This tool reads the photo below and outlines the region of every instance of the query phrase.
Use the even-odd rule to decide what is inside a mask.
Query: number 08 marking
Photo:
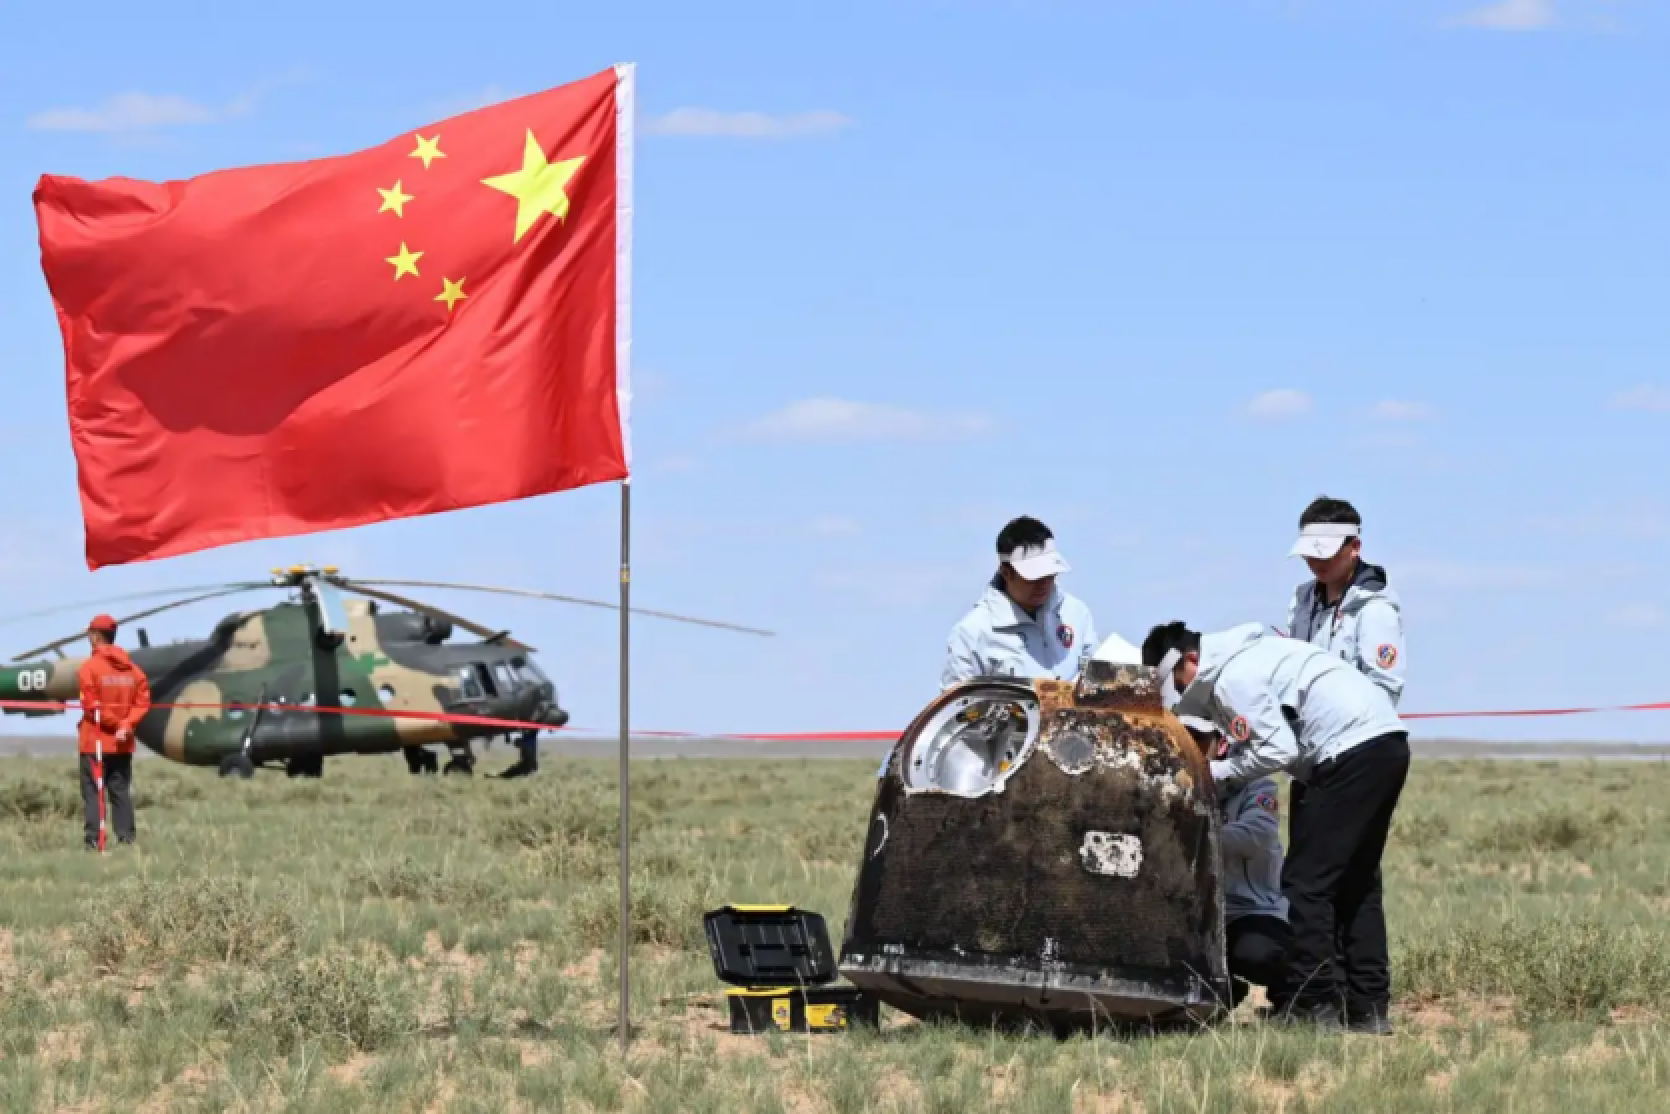
[[[22,670],[18,672],[18,686],[21,692],[45,691],[47,684],[47,671],[42,669]]]

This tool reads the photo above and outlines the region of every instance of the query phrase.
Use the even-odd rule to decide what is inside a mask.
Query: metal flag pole
[[[629,651],[630,539],[630,477],[622,481],[620,513],[621,535],[619,662],[619,884],[620,903],[619,924],[619,1042],[623,1058],[627,1052],[630,1034],[630,987],[629,964],[631,935],[630,906]]]

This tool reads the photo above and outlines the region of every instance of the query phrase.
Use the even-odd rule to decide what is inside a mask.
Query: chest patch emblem
[[[1229,736],[1237,742],[1245,742],[1250,736],[1250,730],[1247,720],[1242,716],[1236,716],[1231,723],[1229,729]]]
[[[1064,648],[1070,649],[1074,643],[1075,633],[1072,627],[1066,624],[1063,624],[1058,627],[1057,636]]]

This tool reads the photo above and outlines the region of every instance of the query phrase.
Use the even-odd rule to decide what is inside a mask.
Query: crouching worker
[[[1176,622],[1153,629],[1143,645],[1143,663],[1157,668],[1176,712],[1208,718],[1225,736],[1230,750],[1210,763],[1211,775],[1222,791],[1236,793],[1273,772],[1286,771],[1294,780],[1289,849],[1281,875],[1292,937],[1271,999],[1276,1017],[1377,1034],[1389,1033],[1390,967],[1381,893],[1381,857],[1411,759],[1407,734],[1386,693],[1356,669],[1320,647],[1281,636],[1254,623],[1203,636]]]
[[[1221,844],[1225,910],[1227,963],[1232,982],[1232,1008],[1241,1005],[1252,984],[1265,988],[1268,995],[1278,984],[1290,935],[1286,901],[1281,892],[1283,857],[1278,824],[1279,798],[1274,779],[1261,776],[1236,789],[1219,788],[1222,815]],[[1220,754],[1222,738],[1211,722],[1186,715],[1180,718],[1210,759]]]
[[[88,635],[92,653],[80,667],[78,675],[82,716],[78,730],[81,784],[84,803],[84,836],[87,849],[101,849],[101,824],[105,811],[95,771],[95,761],[102,758],[102,774],[108,811],[119,844],[133,844],[137,837],[131,790],[136,728],[152,706],[147,676],[115,642],[117,623],[107,615],[99,615],[89,624]]]

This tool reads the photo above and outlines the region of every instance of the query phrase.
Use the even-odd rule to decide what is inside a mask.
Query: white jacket
[[[1279,833],[1279,798],[1275,780],[1262,776],[1230,792],[1223,802],[1222,853],[1224,861],[1223,883],[1226,921],[1253,915],[1264,915],[1287,919],[1288,904],[1282,893],[1281,879],[1283,854]]]
[[[1381,686],[1396,708],[1403,692],[1405,671],[1405,642],[1399,597],[1389,586],[1384,568],[1360,562],[1354,579],[1337,605],[1329,609],[1323,601],[1320,586],[1315,580],[1297,586],[1287,612],[1287,632],[1291,637],[1326,648]]]
[[[995,582],[950,634],[941,682],[943,688],[977,676],[1010,676],[1028,679],[1077,680],[1082,666],[1098,647],[1091,610],[1079,600],[1057,589],[1034,617],[1021,610]]]
[[[1334,758],[1371,739],[1406,730],[1385,692],[1337,657],[1311,644],[1284,637],[1254,622],[1202,637],[1198,675],[1181,697],[1175,711],[1212,720],[1232,748],[1226,758],[1211,762],[1211,774],[1220,785],[1234,786],[1282,770],[1304,783],[1316,764]]]

